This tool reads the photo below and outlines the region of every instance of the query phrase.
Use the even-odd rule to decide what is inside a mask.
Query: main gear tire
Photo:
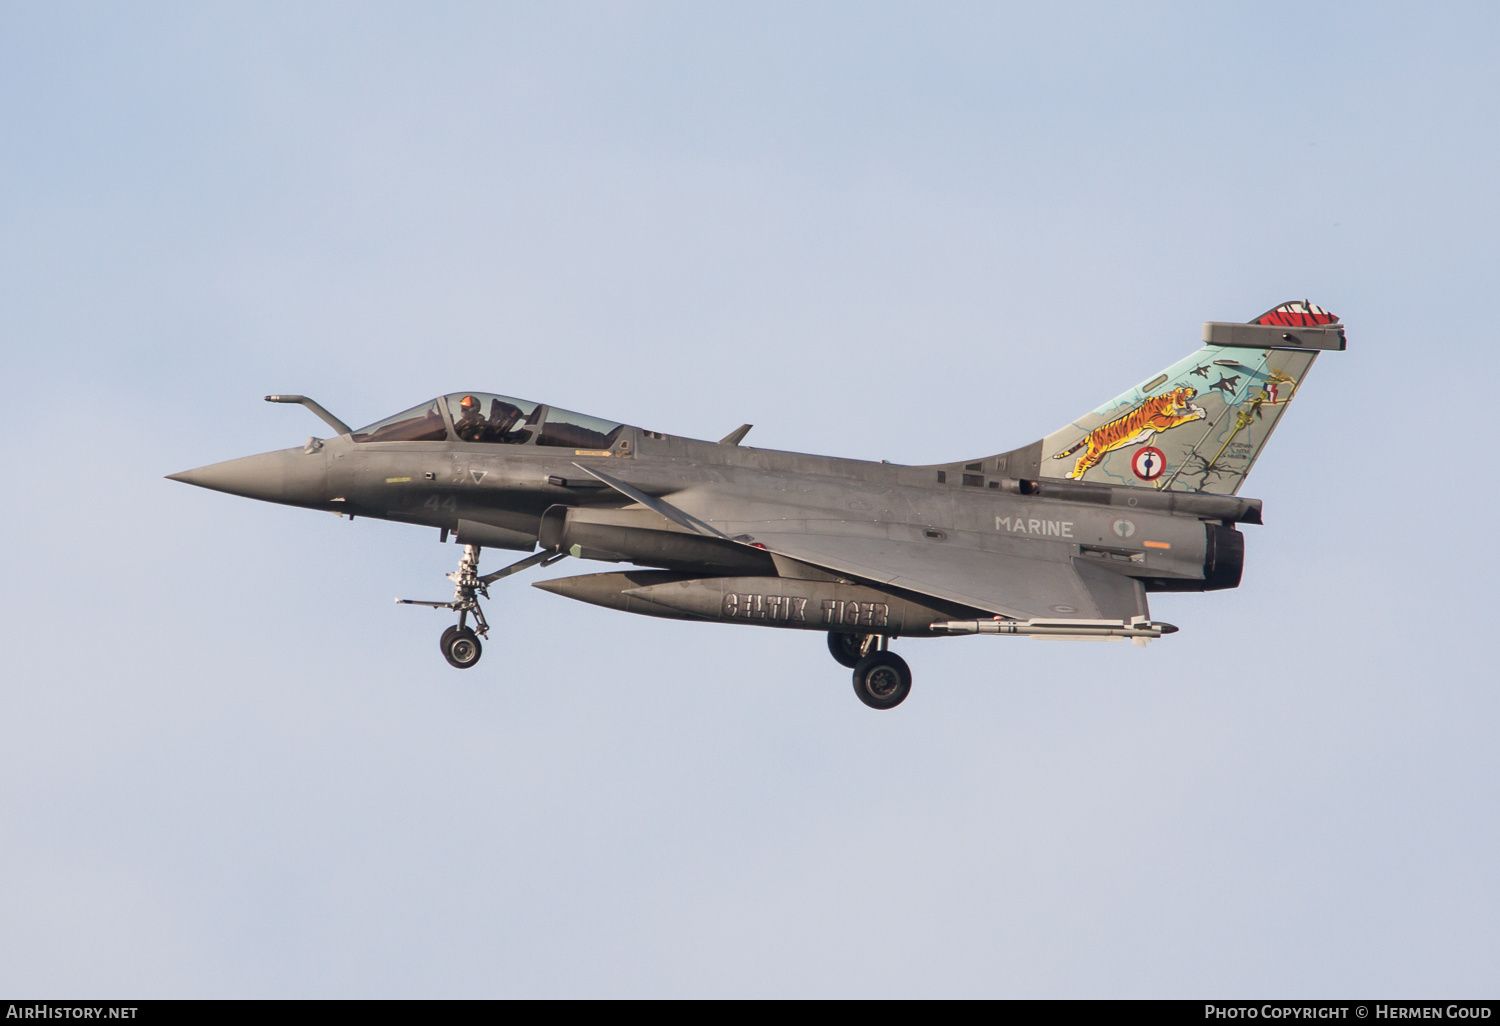
[[[456,624],[448,627],[443,631],[440,637],[440,649],[446,656],[448,648],[448,644],[453,635],[458,632],[459,628]]]
[[[459,629],[455,627],[444,632],[443,654],[451,666],[461,669],[468,669],[477,664],[482,654],[482,646],[476,634],[468,628]]]
[[[910,692],[912,677],[909,665],[898,655],[889,651],[876,651],[862,658],[853,669],[853,688],[860,701],[873,709],[882,710],[892,709],[903,702]]]
[[[836,662],[852,670],[859,662],[862,657],[862,651],[867,635],[858,633],[829,632],[827,636],[828,649]]]

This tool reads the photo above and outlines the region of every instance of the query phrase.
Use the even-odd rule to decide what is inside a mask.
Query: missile
[[[982,620],[952,621],[931,624],[934,633],[1016,635],[1044,639],[1091,640],[1123,640],[1129,638],[1138,646],[1143,646],[1149,641],[1178,631],[1177,627],[1167,623],[1150,621],[1146,616],[1135,616],[1129,622],[1119,621],[1078,619]]]

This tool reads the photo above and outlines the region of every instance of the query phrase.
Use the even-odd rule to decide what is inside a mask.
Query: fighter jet
[[[1320,351],[1346,349],[1344,328],[1335,316],[1306,300],[1284,303],[1248,323],[1207,322],[1197,351],[1053,433],[1020,448],[954,462],[912,467],[743,446],[748,423],[715,443],[644,429],[518,398],[475,391],[452,392],[355,431],[304,395],[270,395],[267,402],[303,404],[333,429],[333,436],[171,475],[171,480],[277,503],[427,527],[462,546],[451,601],[396,600],[457,613],[439,641],[444,658],[459,670],[476,667],[490,629],[479,601],[504,577],[569,558],[629,565],[626,569],[539,581],[534,586],[581,602],[656,617],[826,632],[831,656],[852,671],[855,694],[870,708],[891,709],[907,698],[913,677],[907,663],[889,647],[892,639],[987,635],[1130,640],[1139,646],[1178,629],[1150,618],[1147,594],[1237,588],[1245,559],[1239,524],[1261,524],[1262,501],[1237,495],[1246,476]],[[1225,357],[1267,385],[1237,404],[1234,390],[1198,390],[1189,379]],[[500,570],[479,572],[485,547],[528,554]]]

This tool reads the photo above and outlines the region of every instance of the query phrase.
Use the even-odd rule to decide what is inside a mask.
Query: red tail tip
[[[1284,302],[1249,323],[1264,325],[1304,327],[1324,325],[1338,322],[1338,316],[1306,300]]]

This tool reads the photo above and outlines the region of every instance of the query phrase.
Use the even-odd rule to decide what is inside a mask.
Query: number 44
[[[434,511],[443,510],[452,512],[456,510],[457,506],[456,497],[452,496],[443,497],[438,495],[433,495],[423,503],[423,507]]]

